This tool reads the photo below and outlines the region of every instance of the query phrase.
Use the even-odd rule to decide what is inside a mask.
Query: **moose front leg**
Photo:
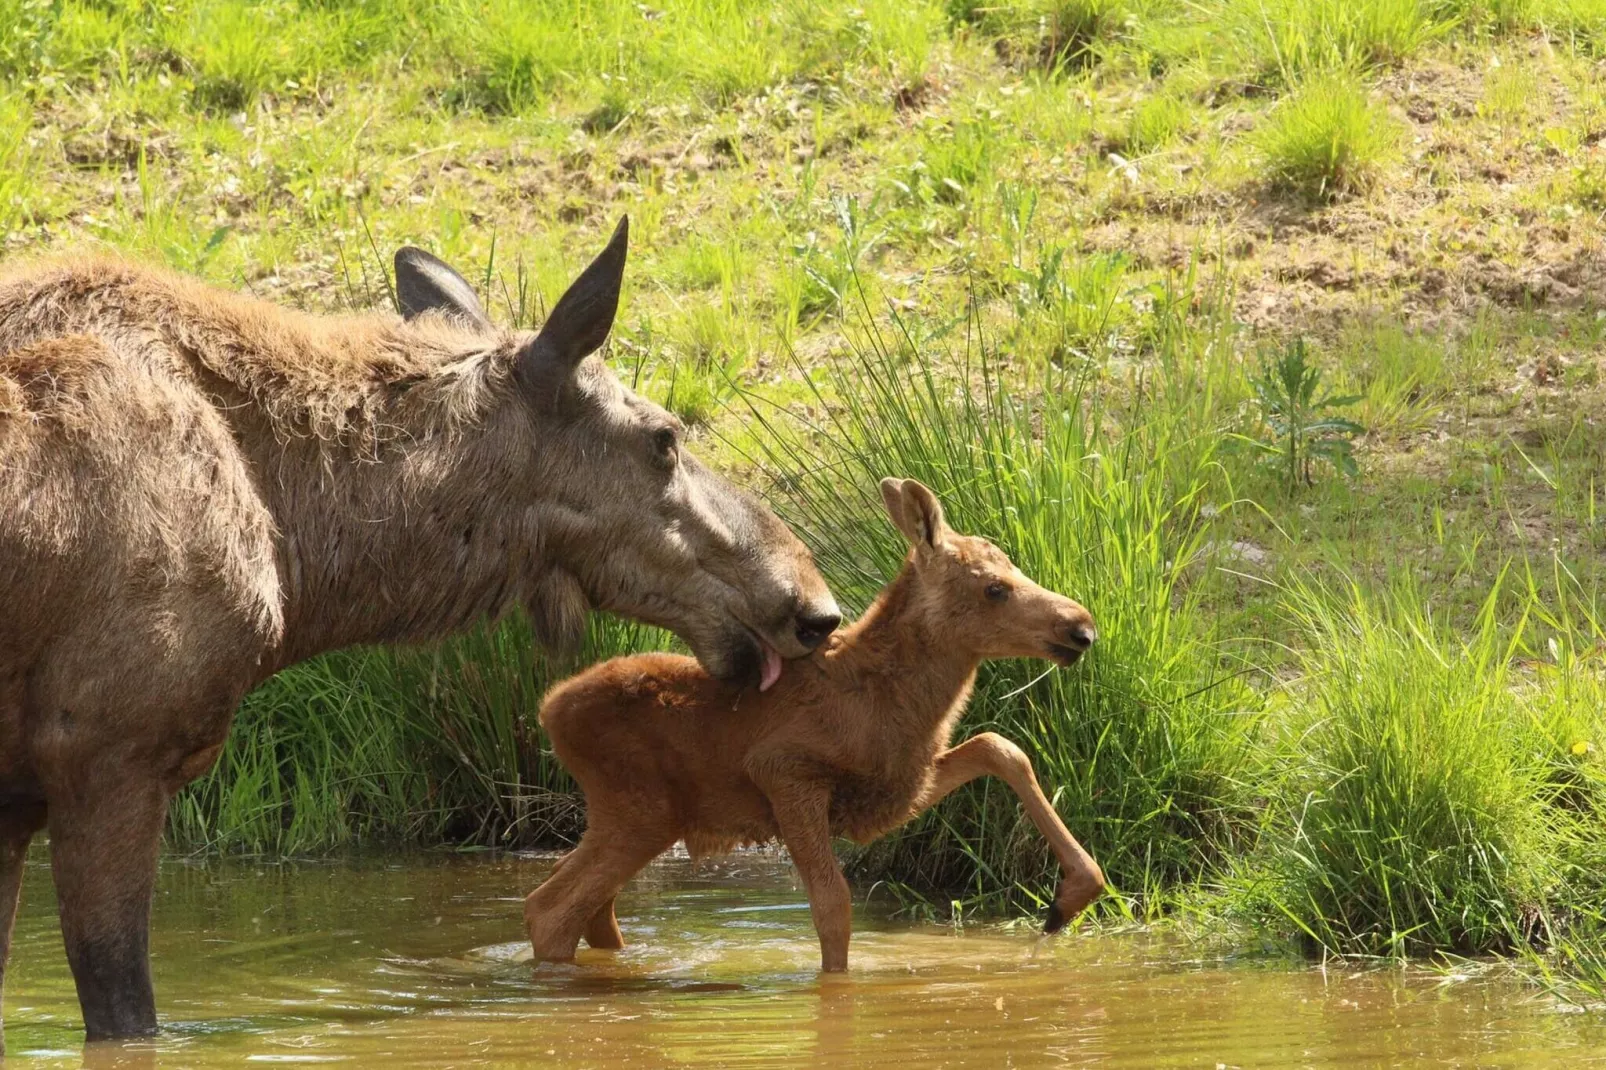
[[[987,732],[977,735],[938,756],[932,782],[910,815],[925,811],[960,786],[983,775],[993,775],[1005,781],[1018,797],[1034,825],[1049,843],[1065,874],[1050,906],[1044,932],[1055,933],[1101,895],[1106,884],[1099,866],[1066,828],[1038,785],[1030,760],[1019,747],[996,733]]]
[[[42,803],[11,803],[0,805],[0,995],[3,995],[4,977],[27,850],[32,837],[45,822],[45,811]],[[3,1023],[0,1023],[0,1057],[4,1056]]]
[[[120,1039],[155,1034],[157,1022],[148,957],[149,926],[160,836],[167,809],[168,793],[160,782],[143,774],[99,769],[76,781],[72,789],[50,797],[48,819],[53,870],[68,961],[76,984],[88,1040]]]
[[[829,817],[830,791],[809,787],[771,795],[772,806],[781,837],[804,882],[810,904],[812,919],[820,941],[823,972],[846,971],[851,929],[851,893],[831,848]]]

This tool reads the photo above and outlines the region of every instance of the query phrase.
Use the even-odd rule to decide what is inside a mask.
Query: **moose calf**
[[[582,935],[593,948],[623,947],[613,908],[614,895],[648,862],[682,838],[693,856],[719,853],[739,844],[782,839],[805,883],[826,972],[846,969],[850,927],[850,892],[830,847],[833,835],[867,843],[914,817],[969,780],[991,773],[1010,784],[1065,872],[1044,927],[1054,933],[1102,893],[1103,874],[1044,798],[1025,753],[1001,736],[985,733],[947,747],[983,659],[1031,656],[1071,665],[1097,637],[1087,609],[1030,581],[991,543],[948,530],[936,496],[918,481],[887,479],[880,484],[887,511],[913,547],[901,571],[864,616],[764,692],[711,679],[691,658],[656,653],[612,659],[562,683],[551,692],[539,714],[558,756],[586,794],[589,824],[580,844],[526,901],[526,924],[537,960],[570,961]]]

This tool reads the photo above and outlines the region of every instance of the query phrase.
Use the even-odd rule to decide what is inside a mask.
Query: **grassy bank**
[[[0,228],[9,258],[105,243],[269,298],[322,311],[384,302],[384,256],[400,242],[422,243],[470,271],[500,318],[534,321],[623,211],[633,218],[632,270],[611,358],[694,427],[697,448],[762,490],[811,542],[844,603],[859,609],[896,566],[897,539],[872,506],[880,475],[914,475],[939,490],[957,526],[993,537],[1031,574],[1090,605],[1105,638],[1072,673],[1008,664],[987,671],[964,731],[993,727],[1029,747],[1064,816],[1111,873],[1121,910],[1147,916],[1187,898],[1332,951],[1388,954],[1532,947],[1575,972],[1596,971],[1601,814],[1600,554],[1602,243],[1606,235],[1606,7],[1590,0],[1175,3],[1159,0],[831,5],[685,0],[655,5],[182,0],[168,5],[0,0]],[[561,841],[581,820],[531,721],[553,675],[517,620],[428,650],[346,652],[291,670],[249,698],[221,764],[175,808],[174,849],[307,853],[354,842],[506,844]],[[1051,884],[1047,858],[998,787],[979,784],[854,861],[859,874],[935,900],[1027,906]],[[661,645],[666,638],[599,620],[586,656]]]

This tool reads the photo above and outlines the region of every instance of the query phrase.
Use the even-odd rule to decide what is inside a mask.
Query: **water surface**
[[[1333,970],[1292,963],[1235,961],[1152,935],[1036,937],[1029,927],[920,925],[891,920],[859,891],[851,975],[822,980],[805,901],[788,865],[770,856],[744,855],[718,863],[660,862],[621,897],[618,910],[629,948],[620,953],[582,951],[579,965],[531,965],[520,935],[521,899],[551,868],[550,856],[410,856],[404,860],[269,865],[165,863],[152,937],[159,1009],[167,1031],[155,1044],[90,1054],[89,1065],[186,1067],[335,1063],[388,1066],[723,1067],[1158,1067],[1463,1065],[1527,1067],[1606,1065],[1606,1015],[1572,1013],[1495,971]],[[46,866],[30,867],[6,991],[7,1069],[86,1065],[76,1004],[62,954]]]

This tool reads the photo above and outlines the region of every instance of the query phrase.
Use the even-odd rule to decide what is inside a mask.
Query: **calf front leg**
[[[823,972],[846,971],[851,929],[851,897],[849,888],[831,848],[829,819],[830,791],[811,786],[807,788],[793,788],[771,796],[771,803],[782,840],[802,878],[809,898],[812,919],[820,942]]]
[[[1030,760],[1018,746],[994,732],[978,734],[937,757],[932,783],[915,806],[911,815],[925,811],[960,786],[983,775],[993,775],[1006,782],[1016,794],[1036,828],[1048,842],[1065,874],[1050,906],[1044,932],[1055,933],[1101,895],[1106,884],[1099,866],[1066,828],[1038,785]]]
[[[45,810],[42,804],[14,804],[0,806],[0,993],[2,993],[14,919],[20,895],[20,889],[29,841],[45,822]],[[0,1020],[0,1057],[4,1056],[3,1020]]]

